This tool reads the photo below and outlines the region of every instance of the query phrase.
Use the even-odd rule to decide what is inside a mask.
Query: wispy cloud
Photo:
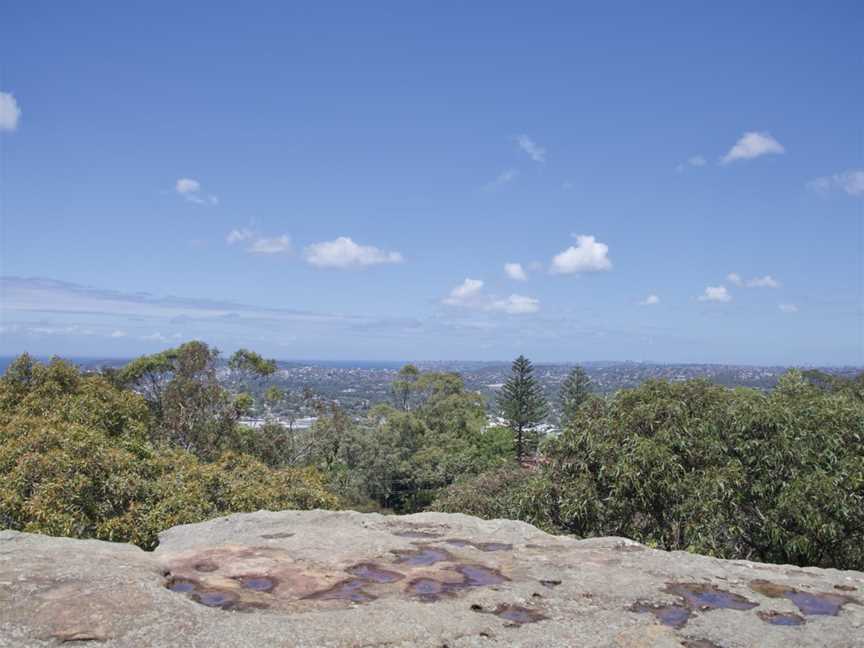
[[[609,249],[608,245],[597,241],[593,235],[576,235],[577,244],[568,248],[553,257],[550,271],[554,274],[570,274],[606,271],[613,267],[608,255]]]
[[[782,303],[778,305],[779,311],[789,314],[791,314],[799,312],[799,309],[797,305],[789,303]]]
[[[92,321],[99,321],[103,318],[132,318],[128,321],[140,323],[147,321],[232,321],[269,319],[274,322],[308,322],[320,324],[329,321],[345,321],[348,316],[324,314],[295,310],[251,306],[238,303],[175,297],[161,297],[140,293],[126,293],[89,287],[50,279],[11,277],[0,277],[1,312],[6,317],[28,314],[86,317]],[[358,318],[353,321],[364,321],[368,318]]]
[[[772,136],[766,132],[746,132],[727,153],[726,155],[721,158],[721,163],[725,165],[738,160],[744,160],[757,158],[765,155],[785,153],[785,148]]]
[[[488,310],[499,311],[511,314],[527,314],[539,312],[540,307],[540,303],[538,299],[526,296],[516,294],[512,294],[504,299],[498,299],[491,301],[487,307]]]
[[[689,167],[697,167],[695,168],[703,167],[707,165],[707,161],[705,157],[701,155],[694,155],[687,159],[685,163],[680,164],[676,167],[676,171],[681,172],[685,171]]]
[[[520,263],[511,262],[505,263],[504,268],[505,274],[511,279],[519,281],[524,281],[528,279],[527,274],[523,267]]]
[[[289,236],[285,235],[269,238],[263,237],[254,239],[251,244],[246,250],[253,254],[273,254],[286,253],[291,251],[291,241]]]
[[[230,231],[225,239],[228,245],[234,245],[240,243],[246,243],[245,251],[252,254],[261,254],[268,255],[286,253],[290,253],[292,249],[290,237],[286,234],[280,236],[270,237],[263,237],[250,228],[238,228]]]
[[[833,191],[841,191],[853,197],[864,196],[864,169],[851,169],[834,175],[817,178],[808,183],[809,188],[820,193],[827,193]]]
[[[656,305],[660,303],[660,298],[655,294],[650,294],[644,299],[639,302],[639,305],[644,306],[649,306]]]
[[[513,182],[519,176],[519,170],[510,168],[503,171],[493,180],[485,185],[484,188],[487,191],[493,191]]]
[[[226,242],[230,245],[249,240],[255,237],[254,231],[248,228],[232,229],[226,237]]]
[[[17,129],[21,114],[21,110],[13,94],[5,92],[0,92],[0,131],[14,131]]]
[[[340,269],[361,268],[374,265],[403,263],[404,259],[400,252],[392,251],[385,251],[373,246],[356,244],[351,238],[343,236],[333,240],[313,244],[306,247],[304,253],[306,261],[311,265],[321,268],[335,268]]]
[[[539,145],[527,135],[523,134],[516,137],[516,142],[519,148],[529,156],[534,161],[540,163],[545,163],[546,149]]]
[[[198,180],[190,178],[179,178],[175,184],[175,192],[187,201],[197,204],[205,204],[216,205],[220,202],[217,196],[210,194],[203,194],[201,184]]]
[[[781,287],[781,283],[770,275],[766,275],[759,277],[755,277],[745,280],[737,273],[733,272],[728,274],[726,278],[728,282],[738,287],[753,288],[770,288],[775,289]]]
[[[698,301],[723,302],[732,302],[732,297],[725,286],[709,286],[705,288],[704,293],[698,297]]]

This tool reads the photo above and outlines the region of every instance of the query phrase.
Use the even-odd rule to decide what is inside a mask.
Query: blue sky
[[[277,358],[364,359],[508,359],[521,352],[539,361],[624,360],[749,363],[863,364],[861,271],[864,203],[862,3],[563,3],[234,3],[33,3],[7,4],[0,33],[1,353],[129,356],[197,337],[228,351],[245,345]]]

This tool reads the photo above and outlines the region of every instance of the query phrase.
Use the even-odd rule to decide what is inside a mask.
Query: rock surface
[[[864,646],[864,573],[720,560],[679,552],[656,551],[624,539],[604,538],[580,541],[548,535],[527,524],[504,520],[485,521],[462,515],[430,513],[402,516],[319,511],[240,514],[171,529],[160,535],[160,547],[151,554],[129,545],[0,532],[0,646],[36,646],[91,642],[106,646],[351,646],[428,647],[555,646],[708,648],[822,646],[837,648]]]

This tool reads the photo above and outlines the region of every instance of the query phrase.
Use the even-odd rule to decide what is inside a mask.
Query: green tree
[[[567,426],[573,419],[582,405],[585,403],[591,394],[591,382],[586,371],[580,366],[576,366],[568,375],[562,383],[559,394],[559,400],[562,412],[562,423]]]
[[[502,388],[498,398],[498,404],[505,419],[514,436],[517,460],[521,461],[527,452],[536,446],[536,433],[533,429],[543,421],[549,410],[541,386],[533,375],[534,368],[530,360],[521,355],[512,363],[511,374]]]
[[[391,392],[394,404],[398,409],[407,410],[411,408],[411,398],[415,388],[417,380],[420,375],[419,369],[414,364],[407,364],[400,369],[397,378],[393,382],[391,386]]]
[[[750,389],[728,389],[701,379],[676,383],[652,379],[631,390],[622,390],[607,401],[591,401],[579,410],[573,423],[544,447],[545,462],[528,472],[536,476],[531,497],[522,499],[492,475],[452,486],[438,496],[436,508],[500,514],[503,505],[516,517],[551,529],[580,536],[621,536],[670,550],[688,550],[719,557],[845,569],[864,569],[864,403],[850,390],[833,391],[812,384],[798,371],[789,371],[769,394]]]
[[[209,464],[174,445],[151,443],[147,437],[152,412],[143,396],[96,374],[82,374],[76,367],[59,359],[43,366],[26,357],[13,363],[13,371],[0,378],[0,519],[0,527],[30,532],[137,543],[148,550],[156,545],[158,532],[174,525],[200,521],[232,512],[290,508],[335,508],[341,501],[326,489],[321,473],[311,468],[274,470],[247,454],[220,451]],[[173,369],[181,376],[194,375],[198,362],[181,352]]]
[[[250,397],[242,395],[234,397],[220,384],[216,372],[219,351],[200,341],[192,341],[175,348],[151,355],[141,357],[124,366],[116,375],[118,383],[141,394],[150,405],[152,412],[150,434],[152,440],[177,445],[205,460],[211,460],[219,454],[226,438],[233,432],[237,419],[252,406]]]
[[[271,359],[265,359],[256,352],[241,348],[231,355],[228,361],[228,365],[231,370],[249,377],[265,377],[273,374],[277,369],[276,361]]]

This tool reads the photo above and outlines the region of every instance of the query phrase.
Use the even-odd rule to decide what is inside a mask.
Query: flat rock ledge
[[[51,646],[66,642],[135,647],[159,646],[448,647],[532,646],[663,647],[709,648],[827,646],[834,648],[864,647],[864,573],[722,560],[680,552],[658,551],[619,537],[578,540],[546,534],[527,524],[503,520],[486,521],[464,515],[433,513],[399,516],[323,511],[261,511],[172,528],[160,535],[160,546],[152,554],[127,544],[50,537],[7,531],[0,532],[0,646]]]

